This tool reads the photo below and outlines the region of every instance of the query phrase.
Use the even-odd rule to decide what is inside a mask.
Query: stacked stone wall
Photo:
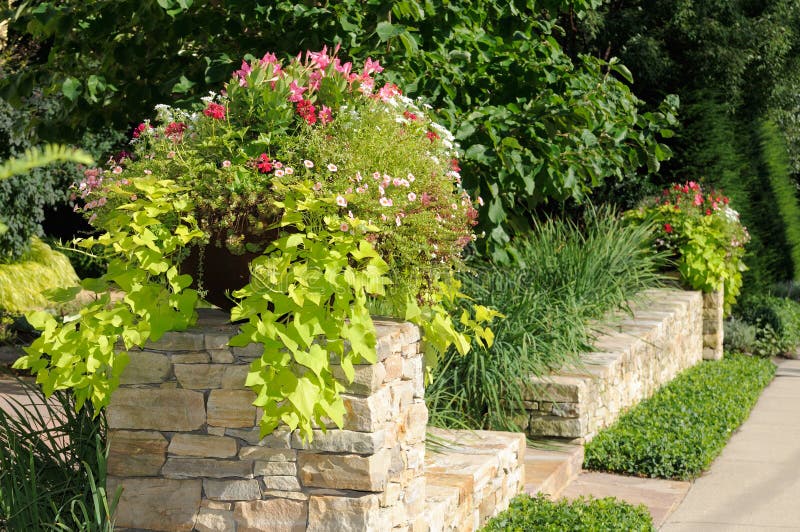
[[[426,407],[423,398],[423,363],[419,348],[419,330],[410,324],[387,321],[376,322],[378,333],[378,364],[357,366],[355,380],[343,395],[347,411],[343,429],[315,430],[313,442],[303,442],[297,434],[281,428],[263,439],[259,434],[260,411],[252,405],[255,395],[243,386],[250,362],[260,354],[260,346],[229,348],[228,341],[236,331],[219,312],[205,311],[195,329],[181,333],[169,333],[143,350],[131,353],[131,363],[122,375],[122,386],[114,393],[108,412],[110,454],[108,488],[112,494],[119,486],[123,489],[115,523],[119,529],[166,530],[372,531],[424,529]]]
[[[588,441],[601,429],[613,423],[625,410],[651,395],[662,385],[670,381],[680,372],[701,361],[704,353],[704,320],[703,295],[699,292],[664,289],[649,291],[642,301],[632,306],[633,314],[610,326],[603,327],[594,344],[596,352],[583,354],[581,365],[565,369],[552,376],[530,379],[526,396],[526,417],[521,420],[531,436],[550,436]]]
[[[723,325],[724,311],[724,291],[720,290],[715,292],[703,294],[703,358],[707,360],[720,360],[723,356],[724,329]]]

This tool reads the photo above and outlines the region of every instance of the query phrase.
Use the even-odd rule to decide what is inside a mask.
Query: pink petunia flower
[[[294,171],[295,170],[291,167],[286,166],[285,171],[286,175],[293,175]]]
[[[304,162],[303,162],[306,168],[310,168],[309,169],[314,167],[314,163],[312,161],[308,160],[304,160]]]
[[[342,223],[340,226],[340,230],[344,232],[347,232],[349,229],[349,227],[347,223]]]
[[[319,191],[321,190],[323,186],[321,182],[316,182],[313,187],[313,188],[315,191]]]
[[[414,202],[415,201],[417,197],[415,193],[413,192],[409,192],[407,196],[407,197],[410,202]]]
[[[123,172],[123,168],[120,166],[115,166],[112,171],[115,174],[120,174]]]
[[[333,163],[329,163],[327,166],[327,169],[331,172],[336,172],[338,171],[338,167],[334,164]]]
[[[336,204],[341,207],[346,207],[348,203],[346,199],[342,196],[341,195],[337,195],[336,200]]]
[[[393,206],[393,202],[392,199],[384,196],[385,197],[381,197],[379,201],[381,205],[385,207],[389,207]]]
[[[222,167],[225,168],[230,168],[232,163],[231,162],[230,160],[224,160],[222,163]]]

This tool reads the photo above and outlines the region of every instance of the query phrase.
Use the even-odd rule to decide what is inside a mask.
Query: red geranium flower
[[[215,119],[221,119],[225,118],[226,110],[224,106],[216,103],[210,102],[207,107],[203,112],[205,116],[211,117]]]

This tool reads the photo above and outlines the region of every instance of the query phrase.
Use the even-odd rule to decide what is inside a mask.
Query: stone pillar
[[[220,311],[203,311],[197,327],[184,333],[170,333],[141,351],[131,352],[131,361],[108,409],[109,439],[108,492],[123,488],[116,521],[117,528],[174,531],[193,530],[348,531],[376,531],[423,528],[425,488],[424,461],[427,412],[423,397],[423,361],[419,349],[419,330],[411,324],[391,321],[376,321],[378,364],[357,366],[355,379],[343,396],[347,410],[344,429],[315,430],[313,442],[303,442],[296,434],[280,428],[262,440],[259,436],[259,412],[251,404],[255,395],[243,386],[250,362],[261,353],[257,346],[231,348],[226,345],[235,331]]]
[[[703,294],[703,358],[706,360],[720,360],[723,356],[723,351],[724,329],[723,325],[724,309],[724,288],[717,291]]]

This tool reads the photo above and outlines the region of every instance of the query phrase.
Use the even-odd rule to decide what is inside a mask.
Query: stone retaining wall
[[[108,412],[110,450],[108,487],[111,494],[120,485],[124,489],[117,513],[117,528],[173,531],[190,530],[350,531],[424,530],[425,479],[424,470],[427,411],[423,398],[423,365],[417,328],[407,323],[378,322],[378,364],[357,366],[355,380],[344,395],[347,413],[343,430],[315,431],[313,443],[302,442],[295,433],[279,429],[262,440],[259,436],[257,409],[251,405],[255,395],[243,386],[250,362],[261,353],[256,347],[230,348],[226,344],[235,331],[221,312],[205,311],[195,329],[182,333],[168,333],[163,339],[131,355],[131,363],[123,375],[123,385],[114,394]]]
[[[724,292],[722,289],[715,292],[703,294],[703,358],[707,360],[721,360],[723,356],[724,326],[723,327],[724,310]]]
[[[567,369],[546,378],[531,378],[526,395],[527,417],[522,420],[531,436],[552,436],[588,441],[601,429],[611,424],[629,407],[650,396],[663,384],[668,382],[681,371],[701,361],[704,353],[704,322],[703,295],[699,292],[664,289],[649,291],[642,302],[633,306],[634,314],[605,329],[595,342],[596,352],[585,353],[582,367]]]

